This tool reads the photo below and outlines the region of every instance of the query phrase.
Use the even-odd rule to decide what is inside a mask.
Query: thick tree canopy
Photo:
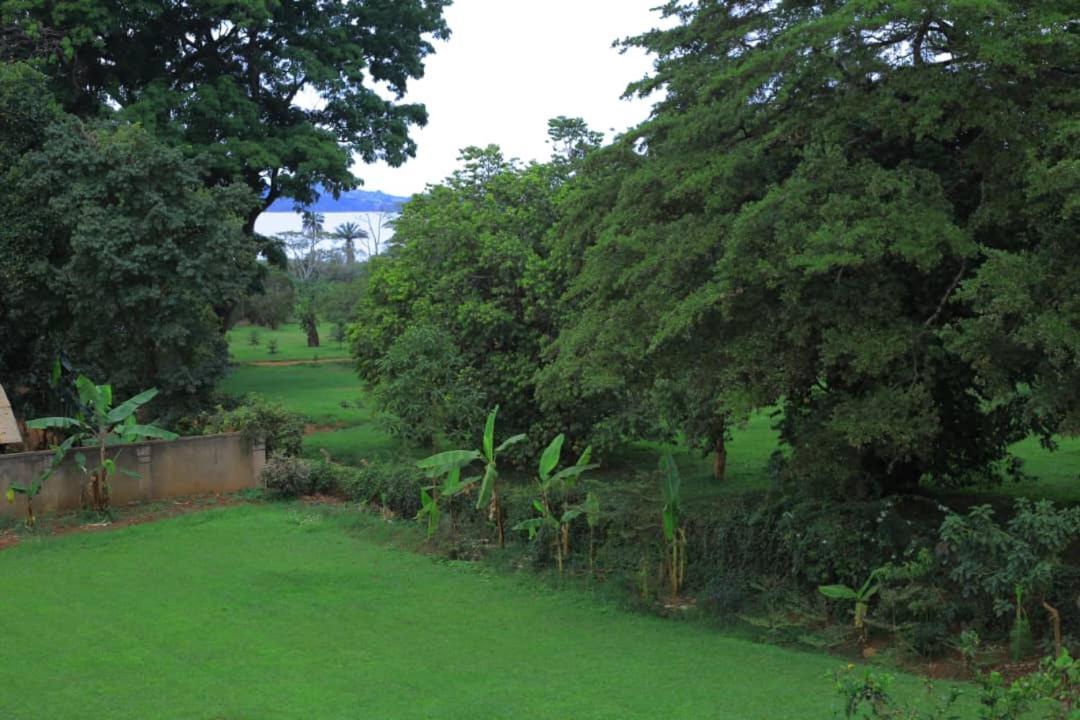
[[[476,398],[480,408],[501,404],[500,421],[509,433],[533,428],[542,418],[535,396],[535,376],[541,365],[541,352],[556,333],[555,305],[561,290],[557,276],[548,265],[547,234],[555,222],[559,193],[580,159],[599,139],[578,121],[561,118],[551,122],[550,136],[558,154],[551,163],[525,165],[505,158],[496,146],[464,149],[461,159],[464,166],[444,182],[413,198],[394,223],[395,233],[389,251],[369,261],[371,271],[366,291],[357,308],[357,321],[352,330],[352,342],[362,376],[376,385],[394,385],[405,373],[420,374],[400,360],[385,361],[386,353],[396,347],[396,358],[407,355],[398,341],[410,326],[430,328],[406,346],[435,347],[431,338],[454,345],[464,371],[456,375],[454,396]],[[418,363],[425,354],[417,350]]]
[[[1071,0],[924,2],[759,0],[750,2],[670,2],[665,9],[679,24],[629,41],[657,54],[656,73],[631,88],[637,92],[666,91],[651,119],[596,159],[591,177],[581,178],[562,232],[560,256],[581,266],[566,306],[572,316],[554,348],[558,358],[545,372],[541,392],[573,393],[581,401],[649,390],[668,395],[686,418],[738,417],[758,408],[783,406],[783,439],[791,446],[790,477],[865,491],[878,482],[893,490],[925,481],[962,482],[992,471],[1009,443],[1034,431],[1048,434],[1076,415],[1080,316],[1077,300],[1077,124],[1080,108],[1080,25]]]
[[[52,78],[54,89],[66,110],[85,117],[118,106],[126,119],[137,121],[160,139],[192,156],[207,156],[209,184],[244,183],[263,199],[263,208],[282,195],[304,203],[313,201],[317,183],[334,193],[357,185],[349,169],[354,158],[398,164],[416,152],[408,128],[426,123],[424,106],[399,102],[410,79],[423,75],[423,60],[433,49],[428,39],[449,36],[441,14],[449,0],[267,0],[167,2],[0,0],[0,55],[3,59],[34,58]],[[319,101],[304,109],[295,103],[301,92],[318,94]],[[247,216],[250,231],[260,206]]]
[[[242,232],[242,221],[251,206],[251,196],[244,188],[206,188],[198,168],[177,150],[164,146],[143,129],[124,123],[83,121],[63,113],[51,99],[43,77],[23,64],[0,64],[0,160],[0,287],[0,373],[16,390],[15,402],[29,412],[42,412],[49,401],[48,380],[53,361],[62,356],[83,373],[109,379],[121,394],[157,386],[176,409],[205,398],[225,371],[227,352],[213,305],[238,299],[255,274],[254,241]]]

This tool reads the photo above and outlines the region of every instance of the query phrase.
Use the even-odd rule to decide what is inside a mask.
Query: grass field
[[[224,392],[234,395],[253,393],[281,402],[289,410],[303,415],[315,424],[352,426],[371,422],[373,410],[351,364],[344,362],[274,366],[234,366],[221,387]]]
[[[296,504],[226,508],[113,531],[32,540],[0,553],[5,615],[0,654],[0,716],[8,720],[83,718],[456,718],[475,720],[486,718],[829,718],[838,705],[825,674],[842,664],[839,660],[724,637],[693,624],[626,613],[580,590],[553,591],[534,578],[497,575],[476,566],[444,562],[389,546],[392,539],[412,536],[354,513],[333,513]],[[901,678],[901,694],[916,693],[917,681]]]
[[[296,323],[290,323],[273,330],[257,326],[243,325],[233,327],[227,334],[231,362],[242,363],[258,361],[304,361],[332,359],[345,359],[349,357],[348,347],[344,343],[340,345],[331,339],[332,326],[327,322],[319,326],[321,345],[317,348],[307,347],[305,334]],[[277,352],[272,355],[269,350],[269,342],[272,338],[277,341]],[[258,338],[258,344],[253,346],[250,342],[253,334]]]

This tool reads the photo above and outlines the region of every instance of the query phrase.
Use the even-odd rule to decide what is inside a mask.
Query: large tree
[[[650,390],[666,393],[699,429],[724,427],[706,422],[778,405],[783,408],[782,437],[792,450],[787,477],[838,491],[898,490],[924,482],[957,483],[992,474],[1009,443],[1033,431],[1048,433],[1075,411],[1078,316],[1075,298],[1076,178],[1080,30],[1072,1],[832,2],[754,0],[742,2],[669,2],[664,9],[676,24],[629,41],[656,54],[656,72],[631,88],[638,93],[664,92],[652,118],[607,151],[593,177],[581,180],[583,226],[563,232],[563,257],[579,257],[580,271],[567,301],[572,318],[556,345],[557,359],[540,390],[575,384],[582,401]]]
[[[52,77],[54,90],[65,109],[85,118],[118,107],[125,118],[137,121],[160,139],[206,161],[208,185],[243,183],[262,199],[246,216],[246,231],[251,232],[258,213],[279,197],[292,197],[301,205],[314,201],[318,184],[333,194],[357,185],[349,169],[355,157],[369,163],[380,158],[396,166],[416,152],[409,128],[427,122],[423,105],[400,102],[410,79],[422,76],[424,59],[433,49],[429,39],[449,37],[441,12],[450,0],[277,0],[129,2],[86,0],[76,3],[47,0],[0,0],[0,59],[34,59]]]
[[[212,308],[216,303],[238,300],[255,274],[254,243],[241,227],[253,199],[244,188],[205,187],[199,167],[137,126],[121,122],[83,121],[62,112],[50,95],[43,76],[21,63],[0,63],[0,187],[0,287],[0,373],[15,391],[15,402],[28,411],[41,412],[49,402],[49,371],[58,356],[92,377],[107,379],[121,394],[157,386],[175,411],[205,399],[225,371],[228,353]]]

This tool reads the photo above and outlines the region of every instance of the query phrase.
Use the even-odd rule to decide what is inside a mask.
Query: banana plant
[[[866,620],[868,613],[870,599],[880,590],[880,584],[877,580],[879,570],[874,570],[860,588],[856,589],[842,584],[827,585],[819,586],[818,591],[829,599],[845,601],[854,603],[854,628],[860,632],[861,638],[865,641],[867,633],[866,626]]]
[[[27,507],[27,517],[25,524],[29,527],[34,527],[36,520],[33,508],[33,500],[42,490],[45,482],[54,474],[75,442],[75,436],[71,436],[59,445],[53,447],[53,455],[48,466],[27,486],[20,483],[11,483],[6,492],[7,503],[14,503],[16,495],[22,495],[26,497]]]
[[[440,517],[439,498],[449,498],[459,494],[470,492],[477,484],[475,480],[462,483],[460,475],[462,470],[474,462],[481,461],[485,463],[484,472],[479,481],[479,491],[476,506],[478,510],[487,509],[489,519],[495,523],[500,547],[504,545],[503,515],[498,492],[498,478],[497,461],[499,454],[508,448],[527,439],[524,434],[514,435],[495,447],[495,424],[499,407],[497,406],[488,413],[482,440],[482,450],[451,450],[433,455],[418,462],[417,466],[431,479],[445,475],[446,479],[441,486],[433,485],[421,489],[421,509],[417,516],[418,520],[426,516],[428,523],[428,537],[434,536]]]
[[[686,563],[686,537],[684,528],[680,527],[681,517],[681,479],[676,463],[670,453],[665,453],[660,459],[661,487],[664,504],[662,511],[662,527],[665,544],[665,556],[664,567],[673,599],[677,597],[685,579]]]
[[[458,495],[470,492],[475,485],[475,482],[461,482],[461,466],[453,466],[446,469],[446,476],[441,484],[436,484],[421,488],[421,508],[415,519],[421,520],[426,518],[428,539],[434,536],[438,529],[441,517],[440,501],[447,501]]]
[[[96,446],[98,457],[96,466],[89,467],[84,453],[76,453],[74,457],[80,468],[89,478],[90,505],[97,512],[107,512],[109,507],[110,481],[118,471],[115,459],[107,457],[107,451],[110,446],[151,438],[169,440],[177,439],[178,435],[153,425],[137,423],[137,410],[158,395],[158,389],[149,389],[114,407],[111,384],[97,385],[81,374],[75,382],[82,411],[75,417],[45,417],[27,421],[27,427],[38,429],[53,429],[74,431],[59,449],[65,448],[64,456],[72,446],[84,444]],[[137,473],[122,471],[137,478]]]
[[[566,492],[574,488],[583,473],[599,466],[589,463],[591,447],[586,448],[574,465],[554,473],[560,459],[565,436],[560,433],[544,451],[539,461],[537,479],[540,491],[540,498],[533,500],[533,506],[539,515],[516,524],[514,529],[528,532],[531,541],[535,539],[541,529],[549,528],[554,534],[554,553],[560,577],[564,572],[564,564],[569,555],[569,531],[571,522],[585,514],[591,529],[598,522],[600,509],[597,497],[590,492],[583,503],[571,506],[565,500]],[[555,509],[551,495],[557,490],[561,490],[564,501],[560,509]]]

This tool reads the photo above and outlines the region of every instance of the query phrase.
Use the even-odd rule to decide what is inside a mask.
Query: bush
[[[237,316],[257,325],[275,329],[288,320],[295,303],[295,291],[291,280],[284,272],[270,268],[262,279],[260,291],[251,293],[243,298],[237,311]]]
[[[482,395],[452,338],[446,331],[427,325],[410,327],[401,335],[378,362],[378,380],[374,388],[375,399],[380,409],[389,415],[387,425],[391,434],[420,446],[431,446],[437,437],[444,436],[457,440],[466,438],[484,420]]]
[[[265,441],[267,457],[277,454],[296,456],[300,454],[302,446],[304,423],[301,417],[286,410],[281,404],[267,401],[257,396],[247,396],[239,405],[229,409],[219,405],[213,412],[188,421],[186,425],[205,434],[213,434],[225,432],[239,432],[250,442],[261,440]]]
[[[421,477],[414,463],[402,460],[372,463],[364,462],[357,468],[347,468],[340,478],[340,489],[350,500],[366,503],[376,503],[404,518],[414,518],[420,509],[419,489]]]
[[[313,476],[311,464],[302,459],[281,454],[272,456],[262,470],[260,478],[270,494],[283,498],[292,498],[309,493],[312,486]]]

